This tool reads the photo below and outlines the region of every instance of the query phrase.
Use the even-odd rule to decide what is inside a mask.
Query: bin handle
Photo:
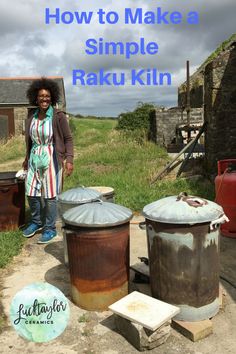
[[[220,224],[222,224],[226,222],[229,222],[229,219],[225,214],[223,215],[219,218],[214,220],[210,223],[210,230],[212,231]]]
[[[68,235],[70,233],[74,233],[74,231],[66,228],[66,226],[62,226],[61,228],[63,232],[64,230]]]
[[[1,188],[0,186],[0,191],[4,193],[6,193],[11,189],[6,187]]]
[[[146,221],[141,222],[139,224],[139,228],[142,230],[146,230]]]

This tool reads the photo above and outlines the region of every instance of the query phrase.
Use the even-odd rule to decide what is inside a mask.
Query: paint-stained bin
[[[72,299],[75,304],[87,310],[106,310],[110,304],[115,302],[128,294],[129,268],[129,247],[131,210],[117,204],[102,202],[85,204],[69,210],[63,214],[67,243]]]
[[[150,271],[151,290],[154,297],[179,307],[181,311],[175,318],[178,320],[191,321],[200,321],[214,316],[219,310],[219,225],[227,220],[222,207],[210,201],[196,197],[190,196],[182,192],[179,196],[173,196],[161,199],[144,207],[143,214],[146,219],[145,223],[147,232],[148,248]]]
[[[102,194],[101,193],[90,188],[87,188],[83,186],[75,188],[66,191],[62,193],[58,196],[58,210],[60,218],[62,219],[62,215],[68,210],[80,205],[87,203],[98,201],[102,198]],[[65,233],[63,230],[63,234],[64,256],[64,261],[67,266],[68,263],[68,255],[66,237]]]
[[[115,201],[115,193],[113,188],[112,187],[102,186],[93,186],[88,188],[93,189],[98,192],[101,193],[103,201],[108,202],[114,203]]]
[[[24,181],[16,178],[16,171],[12,172],[1,172],[0,175],[0,231],[17,230],[19,226],[25,225],[25,186]]]

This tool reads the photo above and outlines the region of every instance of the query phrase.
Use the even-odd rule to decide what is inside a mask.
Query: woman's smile
[[[51,103],[51,95],[49,90],[48,90],[43,89],[38,91],[38,96],[37,101],[38,99],[38,105],[40,109],[44,111],[47,110]]]

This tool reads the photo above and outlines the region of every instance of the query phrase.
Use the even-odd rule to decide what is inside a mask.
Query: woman
[[[27,96],[31,105],[38,106],[33,114],[30,114],[26,122],[25,136],[26,142],[26,157],[22,167],[27,170],[26,185],[26,193],[31,213],[31,223],[23,232],[23,237],[30,237],[39,231],[44,230],[37,243],[47,243],[57,236],[56,228],[55,224],[57,215],[57,202],[56,197],[61,192],[64,164],[66,175],[70,175],[73,170],[73,144],[72,137],[66,117],[64,112],[57,110],[53,108],[59,100],[60,94],[59,87],[55,81],[45,78],[33,81],[27,92]],[[42,200],[44,203],[44,208],[42,208]]]

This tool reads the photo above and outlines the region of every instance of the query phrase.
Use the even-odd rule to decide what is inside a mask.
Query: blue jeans
[[[40,226],[44,226],[44,231],[52,230],[56,230],[56,225],[55,227],[57,216],[57,202],[56,197],[54,198],[47,199],[39,197],[29,197],[28,195],[28,202],[30,207],[32,222]]]

